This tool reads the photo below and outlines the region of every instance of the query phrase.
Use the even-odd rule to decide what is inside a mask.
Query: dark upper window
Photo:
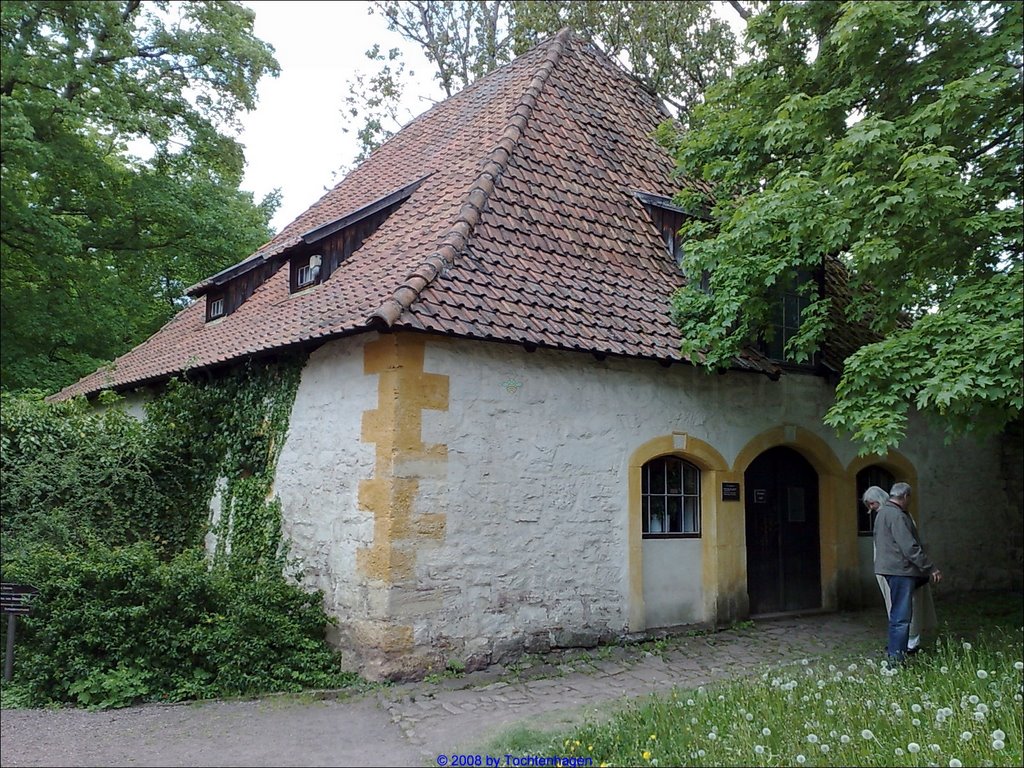
[[[759,340],[758,345],[761,351],[768,357],[776,361],[794,363],[796,361],[786,354],[786,345],[799,331],[806,311],[813,299],[811,295],[804,295],[799,292],[798,286],[809,280],[816,280],[813,274],[803,270],[783,282],[772,292],[771,298],[772,306],[768,328]]]
[[[876,514],[863,505],[861,500],[865,491],[872,486],[877,486],[888,492],[892,487],[895,481],[894,476],[881,466],[871,465],[858,472],[856,479],[857,494],[856,499],[858,535],[865,536],[870,536],[873,532],[874,519]]]
[[[642,532],[645,537],[667,536],[684,537],[698,537],[701,532],[700,471],[695,465],[677,457],[668,456],[650,460],[641,468]]]

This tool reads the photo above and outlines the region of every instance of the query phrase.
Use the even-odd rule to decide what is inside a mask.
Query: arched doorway
[[[747,586],[751,615],[821,608],[821,571],[818,476],[811,464],[794,449],[780,446],[762,452],[749,466],[744,474],[747,560]]]

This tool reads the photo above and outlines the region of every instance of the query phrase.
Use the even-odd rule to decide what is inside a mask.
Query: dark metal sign
[[[13,583],[1,583],[0,588],[0,607],[3,613],[25,615],[29,614],[31,610],[31,598],[37,594],[39,590],[33,586]]]
[[[722,501],[740,501],[740,483],[736,482],[722,482]]]
[[[14,583],[0,582],[0,607],[3,613],[8,614],[8,621],[4,665],[4,681],[11,682],[13,675],[13,658],[17,615],[28,615],[31,610],[32,598],[40,592],[36,587]]]

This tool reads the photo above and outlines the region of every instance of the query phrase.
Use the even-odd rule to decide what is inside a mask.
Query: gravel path
[[[0,716],[0,766],[438,766],[439,755],[482,754],[483,743],[514,726],[562,730],[599,711],[606,711],[633,698],[678,687],[694,687],[718,679],[750,673],[766,666],[847,648],[853,650],[884,642],[884,611],[872,610],[854,613],[824,614],[759,622],[756,626],[691,637],[671,638],[665,651],[653,654],[635,646],[553,656],[517,677],[509,669],[493,668],[452,680],[391,686],[348,698],[302,696],[174,705],[150,705],[96,712],[80,710],[3,710]]]

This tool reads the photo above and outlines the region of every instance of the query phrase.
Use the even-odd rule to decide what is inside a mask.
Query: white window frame
[[[646,538],[701,538],[702,518],[701,489],[701,469],[683,457],[670,455],[652,458],[641,467],[641,493],[642,535]],[[671,488],[669,466],[677,463],[680,471],[678,490]],[[654,471],[656,462],[662,464],[660,473]]]
[[[220,297],[215,299],[210,302],[209,319],[211,320],[223,317],[225,313],[225,297]]]

